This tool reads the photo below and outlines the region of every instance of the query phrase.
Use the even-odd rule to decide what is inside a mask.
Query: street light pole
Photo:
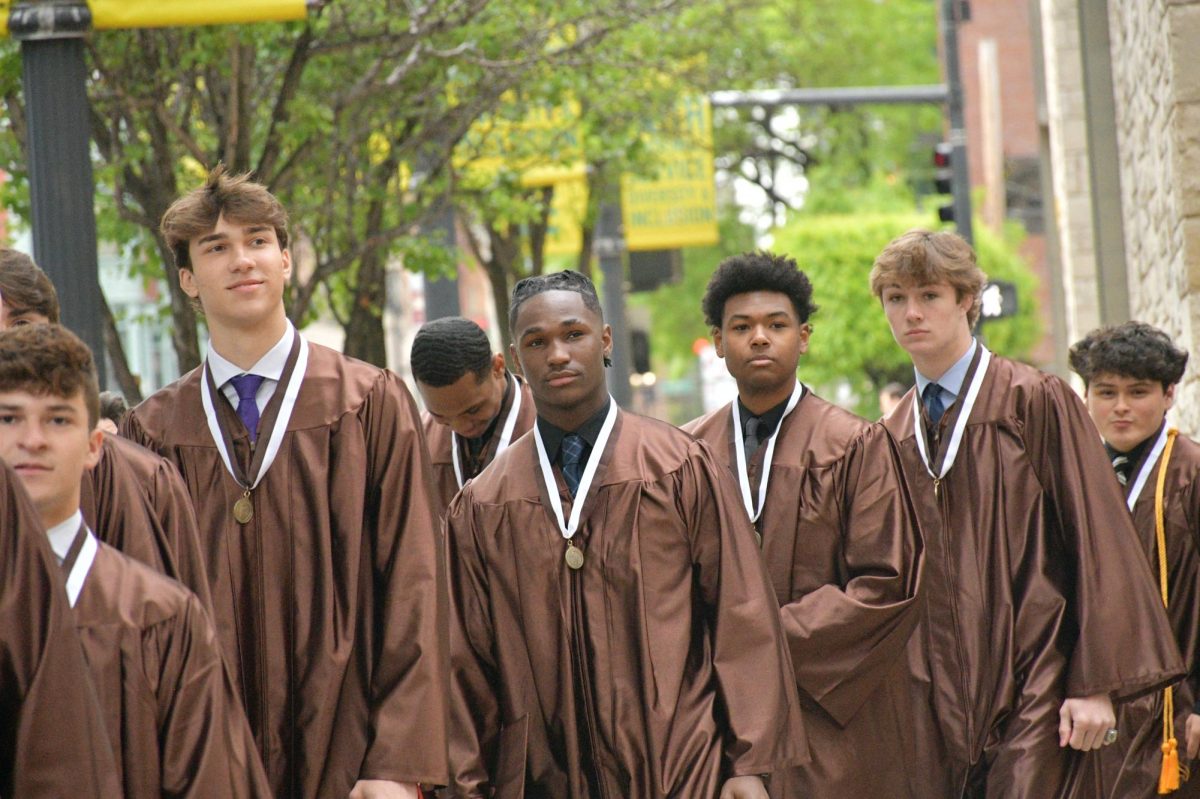
[[[83,37],[92,23],[86,3],[23,3],[10,12],[10,35],[21,41],[24,101],[26,108],[33,256],[57,287],[63,324],[73,330],[94,352],[100,387],[106,387],[106,370],[99,283],[92,167],[90,157],[90,123],[87,98]]]
[[[951,158],[954,221],[959,235],[973,246],[969,164],[967,160],[967,140],[958,41],[958,9],[962,7],[963,0],[942,0],[940,19],[945,61],[947,96],[946,100],[950,126],[948,141],[952,147]]]

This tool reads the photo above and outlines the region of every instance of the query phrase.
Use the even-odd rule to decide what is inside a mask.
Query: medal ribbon
[[[70,606],[74,607],[98,551],[98,544],[95,538],[88,529],[85,523],[81,523],[80,527],[61,563],[66,580],[66,588]]]
[[[300,389],[306,369],[308,353],[308,343],[288,322],[293,334],[293,342],[276,390],[264,410],[260,423],[262,434],[259,439],[267,439],[267,447],[254,447],[248,475],[239,459],[233,457],[234,449],[232,435],[217,409],[214,399],[218,391],[206,359],[201,389],[202,401],[209,429],[224,464],[238,485],[249,492],[259,484],[277,455]]]
[[[604,450],[605,449],[617,416],[618,408],[617,403],[609,396],[609,409],[595,445],[589,455],[574,501],[569,522],[564,521],[562,505],[554,475],[539,428],[534,424],[534,436],[542,473],[553,512],[563,537],[569,541],[574,536],[578,529],[584,505]]]
[[[736,438],[734,447],[736,456],[737,470],[743,503],[752,522],[757,522],[765,505],[765,501],[776,441],[784,421],[797,405],[804,393],[804,385],[797,380],[792,393],[778,424],[768,440],[764,457],[763,472],[759,487],[757,507],[754,503],[749,481],[747,465],[743,443],[743,433],[737,401],[731,403],[731,412]]]
[[[917,432],[916,438],[920,455],[929,475],[936,480],[943,478],[951,468],[956,458],[971,411],[979,393],[991,356],[990,351],[986,349],[982,343],[976,343],[980,350],[979,361],[972,377],[970,385],[958,413],[945,459],[938,473],[934,472],[926,442],[927,437],[920,411],[921,403],[914,398],[913,405],[914,426]]]
[[[1151,450],[1144,460],[1127,498],[1127,507],[1132,512],[1139,496],[1147,481],[1150,473],[1154,465],[1158,460],[1166,445],[1169,432],[1165,423]]]
[[[520,410],[522,399],[521,387],[511,375],[507,378],[513,382],[514,397],[508,414],[503,425],[497,449],[494,457],[498,456],[509,446]],[[452,461],[457,485],[460,490],[464,483],[459,453],[459,437],[452,430]]]

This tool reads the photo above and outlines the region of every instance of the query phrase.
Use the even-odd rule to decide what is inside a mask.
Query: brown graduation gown
[[[756,551],[754,536],[727,471],[717,465],[706,445],[663,423],[621,411],[603,456],[575,539],[586,555],[581,571],[564,565],[565,543],[549,504],[532,433],[526,434],[458,495],[448,513],[446,530],[452,606],[451,764],[455,796],[536,797],[582,799],[715,797],[728,776],[772,772],[800,762],[808,757],[798,703],[770,586]],[[557,488],[569,517],[571,497],[556,468]]]
[[[459,489],[452,458],[453,438],[451,428],[438,422],[426,412],[422,418],[428,449],[430,454],[436,493],[437,512],[444,514]],[[514,442],[532,427],[536,418],[536,410],[531,392],[523,379],[515,375],[509,375],[515,382],[514,390],[502,405],[496,427],[491,439],[484,447],[482,457],[484,468],[494,460],[504,422],[513,402],[516,390],[521,392],[522,400],[510,443]],[[466,472],[468,457],[467,444],[460,440],[460,463],[464,468],[464,481],[475,476]]]
[[[107,799],[119,795],[118,780],[99,705],[75,631],[61,573],[34,510],[13,472],[0,460],[0,797],[79,797],[83,799]]]
[[[780,423],[764,508],[758,522],[764,561],[774,587],[796,675],[812,762],[771,779],[772,797],[895,797],[896,775],[908,766],[893,736],[907,728],[907,704],[890,694],[891,685],[903,679],[905,647],[921,613],[918,598],[922,557],[921,537],[895,445],[887,431],[806,392],[796,408]],[[736,479],[735,432],[728,404],[683,428],[707,442]],[[755,498],[766,446],[762,446],[748,468]]]
[[[1196,671],[1200,626],[1200,553],[1197,546],[1200,533],[1200,445],[1180,434],[1175,441],[1164,485],[1165,535],[1168,569],[1169,603],[1167,614],[1190,677],[1174,684],[1175,726],[1181,761],[1185,762],[1186,718],[1193,713],[1200,676]],[[1161,764],[1163,693],[1159,691],[1118,707],[1118,742],[1101,750],[1090,764],[1088,788],[1079,795],[1099,799],[1151,799],[1156,796]],[[1155,528],[1154,498],[1162,457],[1153,465],[1132,512],[1142,548],[1157,574],[1159,558]],[[1181,799],[1200,797],[1200,775],[1195,775],[1170,797]],[[1127,497],[1133,487],[1132,483],[1124,489]]]
[[[127,434],[176,463],[194,500],[208,565],[218,634],[234,674],[274,793],[280,797],[342,797],[359,778],[442,784],[447,778],[445,725],[446,663],[439,613],[439,549],[431,480],[418,413],[409,392],[395,375],[311,343],[307,372],[276,460],[253,493],[254,519],[240,526],[230,512],[241,491],[222,463],[205,421],[200,394],[202,370],[198,368],[142,403],[126,417]],[[215,405],[233,431],[236,456],[247,459],[248,437],[228,401],[218,396]]]
[[[160,797],[268,797],[272,796],[247,723],[223,660],[211,621],[195,595],[176,582],[127,557],[105,544],[101,544],[74,608],[75,622],[101,703],[126,799],[156,799]]]
[[[194,592],[206,608],[211,609],[210,591],[191,498],[175,466],[169,461],[144,447],[119,436],[105,434],[100,462],[82,479],[81,509],[88,525],[104,543],[180,582]]]
[[[994,355],[966,427],[957,460],[936,491],[918,451],[913,419],[914,388],[884,422],[897,441],[925,538],[924,617],[909,646],[913,728],[904,738],[912,765],[906,774],[913,797],[1056,797],[1075,789],[1081,756],[1058,746],[1059,707],[1064,698],[1110,693],[1119,701],[1141,695],[1176,680],[1184,671],[1151,573],[1092,423],[1078,397],[1061,379]],[[944,452],[962,404],[958,401],[945,412],[940,447]]]

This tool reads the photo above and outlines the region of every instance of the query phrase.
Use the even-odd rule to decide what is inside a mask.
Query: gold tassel
[[[1180,767],[1177,748],[1177,740],[1172,737],[1162,745],[1163,758],[1158,787],[1158,794],[1167,794],[1180,789]]]

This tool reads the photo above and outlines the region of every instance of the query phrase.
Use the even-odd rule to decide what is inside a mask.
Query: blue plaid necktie
[[[259,420],[259,410],[257,405],[256,396],[258,390],[265,378],[259,375],[243,374],[233,377],[229,381],[233,386],[239,398],[239,402],[236,411],[241,420],[249,433],[250,441],[255,442]]]
[[[576,495],[582,475],[584,463],[585,440],[577,434],[566,434],[561,443],[561,463],[563,476],[566,481],[572,497]]]
[[[942,399],[940,385],[936,383],[928,383],[922,393],[923,403],[930,422],[935,426],[939,423],[945,411],[945,406]]]

